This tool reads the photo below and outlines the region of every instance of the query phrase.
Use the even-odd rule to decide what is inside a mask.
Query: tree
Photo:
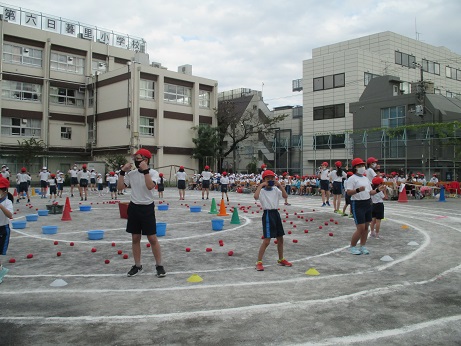
[[[126,164],[126,156],[121,154],[116,154],[114,155],[110,155],[105,158],[105,161],[110,171],[114,171],[119,170],[122,165]]]
[[[288,114],[284,114],[271,117],[266,116],[257,110],[239,110],[235,102],[241,102],[237,99],[220,102],[216,114],[218,122],[220,157],[225,158],[231,153],[233,153],[234,168],[235,167],[236,157],[236,150],[239,144],[253,136],[257,135],[265,137],[274,133],[277,124],[288,116]],[[224,147],[225,137],[231,138],[226,150]]]
[[[45,144],[43,140],[34,138],[33,137],[28,140],[26,139],[22,140],[22,142],[18,140],[19,153],[17,157],[18,163],[22,163],[26,165],[30,165],[31,161],[37,157],[38,155],[43,154],[45,148]]]
[[[192,139],[192,140],[196,147],[193,149],[193,153],[192,157],[199,160],[199,167],[202,167],[209,162],[206,162],[208,158],[216,159],[218,157],[219,151],[218,149],[219,139],[217,128],[214,128],[208,125],[199,125],[191,128],[197,132],[197,137]]]

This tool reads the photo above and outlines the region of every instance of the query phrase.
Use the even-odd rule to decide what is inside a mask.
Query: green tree
[[[203,167],[206,163],[207,165],[206,159],[208,158],[217,159],[219,156],[219,150],[218,146],[219,142],[219,138],[217,128],[214,128],[208,125],[199,125],[191,128],[197,132],[197,136],[194,138],[192,140],[195,145],[193,152],[192,157],[199,160],[199,167]]]
[[[32,161],[38,157],[41,153],[42,155],[45,149],[45,145],[44,141],[40,139],[38,140],[32,137],[29,140],[25,139],[21,141],[18,141],[19,152],[17,156],[17,161],[19,164],[30,165]]]
[[[121,154],[113,154],[115,155],[110,155],[105,158],[105,161],[110,171],[115,171],[120,169],[120,166],[126,164],[127,160],[126,161],[126,156]]]

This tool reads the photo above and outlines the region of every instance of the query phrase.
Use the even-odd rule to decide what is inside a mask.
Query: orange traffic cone
[[[408,201],[407,195],[406,192],[405,184],[403,182],[400,186],[399,190],[399,194],[398,201],[400,203],[407,203]]]
[[[68,207],[70,213],[71,211],[72,213],[71,204],[70,206],[70,201],[69,197],[66,197],[65,207]]]
[[[216,215],[219,216],[228,216],[229,214],[227,213],[225,204],[224,199],[222,199],[220,205],[220,210],[218,214]]]
[[[70,201],[68,205],[67,201],[66,204],[65,204],[62,216],[61,221],[70,221],[72,220],[70,214]]]

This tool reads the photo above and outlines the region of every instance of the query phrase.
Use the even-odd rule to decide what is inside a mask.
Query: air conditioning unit
[[[157,62],[152,62],[151,65],[152,67],[161,68],[161,63]]]
[[[27,124],[27,119],[22,119],[22,123],[25,124]]]
[[[179,66],[178,68],[178,72],[181,73],[189,75],[192,75],[192,65],[187,64],[185,65]]]

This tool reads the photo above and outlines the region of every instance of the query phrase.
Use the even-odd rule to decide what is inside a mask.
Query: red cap
[[[88,165],[84,164],[82,166],[83,169],[87,168],[87,166]]]
[[[354,174],[350,171],[348,171],[347,174],[348,177],[352,176]]]
[[[322,166],[328,166],[329,165],[328,162],[324,162],[323,161]]]
[[[340,161],[336,161],[335,164],[336,167],[341,167],[342,166],[342,162]]]
[[[209,170],[210,167],[207,165],[203,168],[206,170]]]
[[[21,172],[26,172],[27,171],[25,167],[22,167],[21,170]]]
[[[266,164],[262,164],[261,167],[261,169],[264,169],[268,166]]]
[[[184,169],[184,166],[180,166],[179,169]]]
[[[2,176],[0,176],[0,188],[9,188],[10,184],[8,180]]]
[[[376,177],[372,179],[372,184],[377,185],[381,184],[383,183],[383,179],[380,177]]]
[[[275,173],[273,171],[269,170],[265,170],[262,174],[262,179],[263,179],[268,176],[274,176],[275,178]]]
[[[152,158],[152,155],[149,150],[143,148],[136,151],[134,155],[140,155],[148,159]]]
[[[352,167],[354,167],[361,164],[365,164],[365,162],[360,158],[355,158],[354,160],[353,158],[351,165],[352,163]]]
[[[108,173],[113,176],[114,174],[115,176],[115,172],[112,171]]]
[[[50,176],[51,178],[55,178],[55,174],[51,174]]]
[[[378,161],[377,159],[373,157],[369,157],[367,160],[367,164],[372,164],[370,163],[378,162]]]
[[[163,173],[159,173],[159,176],[162,177],[163,177]]]
[[[225,172],[224,170],[222,173],[223,176],[226,176],[227,174],[226,170]]]

